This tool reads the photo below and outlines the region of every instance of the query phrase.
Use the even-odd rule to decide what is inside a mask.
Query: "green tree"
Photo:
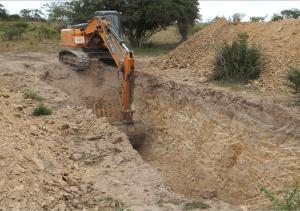
[[[43,14],[40,10],[36,9],[23,9],[20,11],[20,15],[24,20],[29,21],[33,21],[40,20],[44,19],[42,17]]]
[[[242,20],[245,16],[245,14],[241,13],[234,13],[232,16],[232,20],[234,23],[238,23],[242,21]]]
[[[283,20],[283,17],[281,15],[277,14],[273,14],[272,19],[271,17],[271,21],[276,21]]]
[[[281,16],[282,14],[283,18],[290,19],[298,19],[300,16],[300,10],[299,10],[295,8],[291,8],[293,9],[288,9],[281,11]]]
[[[13,15],[9,15],[8,18],[9,20],[14,21],[20,20],[22,18],[17,14],[11,14]]]
[[[200,17],[199,14],[199,8],[198,10],[199,2],[196,0],[174,0],[174,7],[176,20],[178,28],[179,31],[182,37],[182,41],[187,40],[189,30],[194,24],[196,19]]]
[[[2,4],[0,2],[0,21],[2,19],[6,19],[8,15],[6,10]]]
[[[207,22],[212,23],[214,23],[220,21],[230,21],[224,16],[215,16],[215,17]]]
[[[139,47],[154,34],[177,22],[178,27],[183,39],[187,39],[187,33],[189,28],[199,16],[198,15],[198,0],[119,0],[71,0],[64,2],[57,2],[46,5],[49,15],[49,19],[63,21],[67,23],[78,23],[83,22],[92,17],[95,11],[104,10],[116,10],[123,13],[123,20],[124,32],[131,45],[135,47]]]
[[[123,17],[125,30],[125,34],[131,44],[135,47],[141,47],[142,43],[148,39],[154,34],[164,29],[175,21],[175,18],[173,10],[174,3],[170,0],[159,1],[157,0],[128,0],[128,2],[123,9]]]

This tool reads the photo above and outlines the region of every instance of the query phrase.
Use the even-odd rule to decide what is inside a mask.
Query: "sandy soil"
[[[125,210],[129,207],[133,210],[182,210],[184,205],[188,200],[184,195],[174,192],[175,187],[166,185],[164,179],[156,169],[143,161],[138,152],[133,149],[125,135],[109,124],[107,118],[97,118],[92,109],[87,109],[81,100],[91,96],[95,98],[101,97],[101,84],[106,82],[92,74],[74,72],[59,64],[55,55],[28,53],[24,54],[0,54],[0,80],[0,165],[2,169],[0,173],[0,207],[5,209],[14,208],[22,210],[31,209],[71,210],[78,209],[91,209],[100,210],[106,208]],[[26,90],[34,91],[44,98],[43,103],[53,109],[54,113],[48,116],[40,117],[32,116],[33,108],[40,103],[35,100],[23,98]],[[215,199],[203,201],[214,210],[239,209]],[[55,88],[61,79],[65,83],[63,89]],[[85,77],[90,79],[84,81]]]
[[[264,24],[241,24],[235,25],[221,22],[211,25],[198,33],[169,54],[160,58],[137,58],[137,71],[135,105],[136,112],[135,119],[142,120],[148,129],[147,138],[144,144],[135,150],[130,144],[126,136],[110,124],[119,120],[120,109],[119,92],[120,82],[115,68],[94,61],[88,70],[81,72],[73,71],[58,63],[56,55],[38,53],[0,54],[0,149],[0,165],[2,169],[0,173],[0,208],[39,209],[53,209],[60,210],[118,208],[122,210],[181,210],[188,201],[199,200],[210,206],[210,210],[258,210],[270,207],[269,203],[256,186],[260,184],[278,194],[284,189],[293,185],[300,180],[300,108],[291,104],[294,97],[284,77],[287,64],[299,65],[299,20],[293,20]],[[241,89],[234,91],[230,88],[218,86],[209,81],[214,50],[222,42],[232,40],[239,31],[248,31],[251,42],[259,44],[263,51],[267,65],[259,79]],[[39,101],[24,98],[23,94],[27,89],[38,93],[44,98],[43,102],[55,111],[51,116],[35,117],[30,114]]]
[[[293,186],[300,178],[300,150],[299,146],[300,136],[300,114],[299,109],[293,109],[280,106],[267,101],[259,97],[250,97],[242,93],[238,94],[210,84],[202,85],[194,85],[189,83],[180,83],[144,73],[140,73],[137,91],[139,97],[136,102],[140,117],[151,129],[147,141],[139,150],[144,159],[161,170],[163,176],[176,191],[190,197],[197,198],[213,195],[231,204],[242,205],[251,209],[259,209],[266,208],[270,205],[257,188],[257,183],[262,185],[279,194],[286,187]]]

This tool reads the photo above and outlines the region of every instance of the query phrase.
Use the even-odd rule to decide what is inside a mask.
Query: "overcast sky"
[[[247,15],[243,20],[248,20],[252,16],[264,16],[268,15],[269,18],[272,14],[277,13],[284,9],[295,8],[300,9],[300,1],[258,1],[260,0],[254,1],[255,0],[249,1],[214,1],[210,0],[204,1],[200,0],[200,12],[204,21],[211,19],[218,15],[219,16],[223,16],[228,17],[234,13],[243,13]],[[23,9],[32,8],[41,9],[42,5],[52,0],[44,1],[37,0],[33,1],[17,0],[0,0],[0,3],[4,5],[7,10],[11,13],[17,13]]]

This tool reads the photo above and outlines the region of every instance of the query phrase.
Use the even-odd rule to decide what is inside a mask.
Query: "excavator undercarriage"
[[[116,74],[122,73],[121,82],[119,112],[119,121],[112,121],[111,123],[117,126],[121,131],[126,133],[132,145],[136,146],[141,144],[144,140],[146,136],[146,131],[142,122],[134,121],[133,119],[134,111],[133,107],[135,79],[135,69],[133,53],[127,47],[122,37],[122,30],[120,18],[120,14],[115,11],[100,11],[95,13],[96,15],[87,23],[75,25],[61,31],[62,44],[67,47],[71,47],[73,48],[64,50],[59,53],[59,61],[64,64],[75,70],[80,71],[87,69],[90,65],[91,59],[103,60],[104,59],[112,61],[117,68]],[[105,116],[109,118],[110,116],[107,111],[108,110],[112,111],[111,107],[106,108],[105,103],[99,106],[103,112],[99,114],[98,109],[93,109],[97,116]],[[80,50],[75,50],[76,48],[82,49]]]

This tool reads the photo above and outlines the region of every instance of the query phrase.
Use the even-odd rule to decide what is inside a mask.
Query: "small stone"
[[[2,93],[0,96],[7,99],[7,98],[11,97],[7,94]]]
[[[70,189],[71,193],[72,192],[78,193],[79,191],[79,189],[75,186],[71,186]]]
[[[88,136],[86,137],[88,140],[93,141],[101,139],[103,137],[100,135],[95,135],[97,136],[93,135],[92,136]]]
[[[63,179],[65,181],[71,186],[73,186],[77,185],[77,184],[76,180],[73,179],[69,177],[64,176]]]
[[[74,126],[75,127],[70,128],[75,132],[78,132],[79,130],[79,128],[78,128]]]
[[[55,201],[55,197],[51,196],[49,198],[50,203],[51,202]]]
[[[72,201],[73,206],[75,206],[75,207],[79,204],[79,200],[75,199]]]
[[[116,179],[112,179],[111,183],[113,184],[111,185],[119,185],[120,183],[120,181]]]
[[[59,128],[62,130],[66,130],[70,128],[70,125],[68,124],[64,124]]]
[[[115,144],[121,143],[123,140],[123,138],[121,137],[116,138],[112,143]]]
[[[19,110],[17,111],[22,111],[24,107],[24,106],[19,104],[15,104],[14,106],[13,104],[14,109]]]
[[[217,192],[215,191],[206,191],[202,194],[202,198],[205,199],[211,199],[217,197]]]
[[[116,153],[121,153],[122,152],[122,148],[118,147],[115,147],[114,150]]]
[[[80,188],[82,192],[87,193],[87,186],[85,185],[81,185]]]
[[[16,116],[14,117],[21,118],[21,114],[19,113],[17,113],[13,115]]]
[[[76,153],[72,155],[72,159],[75,161],[79,161],[82,157],[82,155],[78,153]]]
[[[95,162],[89,159],[88,159],[83,162],[87,165],[90,165],[94,163]]]
[[[63,192],[63,197],[67,200],[71,200],[73,197],[74,196],[66,192],[64,194]]]

